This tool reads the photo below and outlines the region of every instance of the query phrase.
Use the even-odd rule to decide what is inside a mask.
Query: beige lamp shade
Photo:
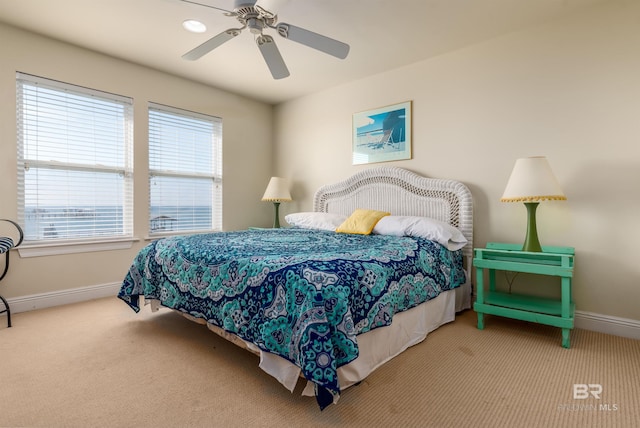
[[[567,199],[552,171],[546,157],[541,156],[517,159],[514,167],[501,200],[503,202],[536,202],[544,200],[565,200]]]
[[[272,177],[270,180],[265,192],[262,198],[262,201],[283,202],[288,202],[292,201],[292,199],[289,190],[289,185],[288,180],[278,177]]]

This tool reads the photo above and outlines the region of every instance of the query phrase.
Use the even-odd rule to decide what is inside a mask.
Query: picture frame
[[[352,157],[353,165],[392,161],[412,159],[411,126],[411,116],[412,101],[399,103],[353,114],[353,130]]]

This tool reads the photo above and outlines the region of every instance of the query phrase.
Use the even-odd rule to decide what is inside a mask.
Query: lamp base
[[[543,252],[538,238],[537,232],[536,219],[536,210],[539,203],[537,202],[524,202],[525,206],[527,210],[528,217],[527,224],[527,232],[525,240],[522,251],[531,252]]]
[[[279,217],[279,208],[280,202],[274,202],[274,221],[273,228],[280,228]]]

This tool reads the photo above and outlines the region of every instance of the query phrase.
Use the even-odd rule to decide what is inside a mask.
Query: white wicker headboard
[[[314,199],[314,211],[335,213],[350,215],[356,208],[373,209],[386,211],[394,215],[406,215],[430,217],[450,224],[458,228],[469,241],[462,251],[466,257],[472,257],[473,247],[473,204],[471,192],[464,184],[455,180],[428,178],[398,167],[377,167],[361,171],[342,181],[321,187],[316,193]]]

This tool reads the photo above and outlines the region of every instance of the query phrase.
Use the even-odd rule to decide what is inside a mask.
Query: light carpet
[[[13,315],[13,328],[0,327],[0,427],[246,427],[323,427],[334,426],[357,427],[637,427],[640,420],[640,341],[577,329],[571,333],[571,349],[562,349],[560,329],[487,315],[485,331],[477,330],[475,312],[467,311],[373,373],[359,385],[345,390],[338,403],[320,412],[314,398],[300,396],[302,382],[293,394],[258,368],[258,357],[216,336],[206,328],[166,309],[153,314],[147,306],[138,315],[115,297]]]

